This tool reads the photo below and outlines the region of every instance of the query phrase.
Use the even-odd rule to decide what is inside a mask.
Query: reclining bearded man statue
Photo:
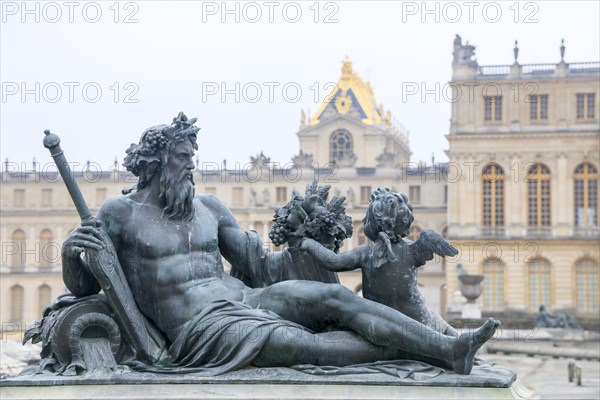
[[[80,253],[111,251],[113,247],[139,310],[166,335],[168,352],[156,362],[137,365],[141,369],[157,371],[180,370],[216,375],[251,365],[262,367],[292,366],[301,364],[344,366],[378,361],[403,359],[422,360],[465,374],[471,373],[476,350],[494,335],[500,321],[490,319],[479,328],[456,337],[444,335],[384,305],[359,297],[341,285],[310,281],[283,281],[264,288],[249,288],[239,280],[225,273],[221,260],[222,256],[243,273],[252,274],[249,264],[262,262],[269,257],[257,257],[249,251],[250,234],[241,230],[232,213],[217,197],[207,194],[195,194],[192,171],[195,167],[193,157],[197,149],[195,119],[188,120],[181,112],[171,125],[159,125],[145,130],[138,144],[133,144],[127,151],[124,166],[139,178],[136,190],[125,195],[109,198],[99,210],[96,225],[77,228],[63,244],[63,275],[66,286],[76,297],[97,294],[102,288],[90,271]],[[108,236],[112,244],[105,243]]]

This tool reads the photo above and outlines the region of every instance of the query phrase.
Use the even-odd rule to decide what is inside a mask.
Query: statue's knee
[[[349,289],[339,284],[329,284],[328,291],[328,299],[345,304],[353,300],[355,297],[354,293]]]

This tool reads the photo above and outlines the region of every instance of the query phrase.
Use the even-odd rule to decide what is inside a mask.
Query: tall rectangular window
[[[241,187],[236,187],[232,188],[232,204],[238,206],[242,205],[243,203],[243,188]]]
[[[484,121],[501,121],[502,117],[502,96],[484,96]]]
[[[10,316],[11,314],[10,322],[22,322],[24,315],[24,288],[19,285],[14,285],[10,290],[10,305],[11,309]]]
[[[23,189],[15,189],[13,193],[13,203],[14,207],[24,207],[25,205],[25,190]]]
[[[586,93],[584,94],[576,94],[576,116],[578,120],[586,120],[595,118],[595,93]]]
[[[413,204],[419,204],[421,201],[421,187],[419,186],[409,186],[409,201]]]
[[[574,198],[575,226],[579,233],[583,233],[588,229],[596,230],[598,226],[598,170],[593,164],[586,162],[578,165],[575,170],[574,179]]]
[[[100,206],[103,204],[107,197],[107,189],[105,188],[97,188],[96,191],[96,197],[95,202],[96,206]]]
[[[535,121],[548,120],[548,95],[529,95],[530,111],[530,120]]]
[[[287,200],[287,188],[285,187],[277,187],[276,190],[276,199],[277,203],[285,203]]]
[[[52,189],[42,189],[41,194],[41,206],[44,207],[51,207],[52,205]]]
[[[368,204],[370,200],[371,190],[371,186],[361,186],[360,189],[360,203],[363,204]]]
[[[529,263],[529,274],[528,278],[529,282],[529,307],[531,311],[537,310],[541,304],[547,307],[551,306],[551,266],[546,260],[535,260]]]
[[[483,267],[484,280],[483,285],[484,286],[483,297],[484,309],[487,311],[498,311],[504,309],[504,265],[499,259],[491,259],[486,261]]]
[[[504,226],[504,182],[505,178],[503,170],[498,164],[490,163],[483,168],[482,173],[482,214],[483,218],[482,225],[485,227],[500,227]],[[492,232],[492,230],[487,231]]]
[[[537,163],[528,168],[527,183],[528,215],[528,225],[531,227],[547,227],[551,226],[551,174],[549,169],[545,164]]]

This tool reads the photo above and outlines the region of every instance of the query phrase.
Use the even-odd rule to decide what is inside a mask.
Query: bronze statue
[[[134,301],[129,305],[126,295],[119,294],[109,299],[110,306],[123,308],[125,315],[117,315],[118,320],[130,313],[140,320],[133,325],[140,330],[148,330],[148,337],[154,340],[154,345],[141,344],[127,362],[136,369],[165,372],[201,372],[214,375],[249,366],[290,366],[300,364],[338,366],[407,358],[426,361],[451,369],[460,374],[470,374],[477,349],[493,336],[500,322],[490,319],[478,329],[456,337],[443,334],[387,306],[359,297],[341,285],[297,280],[278,282],[264,288],[251,288],[223,271],[221,255],[244,274],[252,277],[265,264],[274,269],[279,261],[277,254],[267,254],[254,232],[241,230],[231,211],[215,196],[207,194],[195,195],[192,171],[195,167],[193,157],[197,146],[195,121],[180,113],[171,125],[159,125],[145,130],[139,143],[130,145],[124,164],[139,180],[135,192],[110,198],[103,204],[94,222],[77,228],[65,241],[62,249],[64,281],[69,290],[79,298],[116,290],[110,282],[115,276],[115,269],[122,270]],[[28,337],[39,337],[45,328],[39,327]],[[103,260],[108,260],[108,267],[97,268]]]
[[[551,313],[547,311],[545,305],[541,304],[539,308],[539,312],[536,316],[536,326],[542,328],[554,328],[577,329],[583,329],[575,320],[573,316],[558,312]]]

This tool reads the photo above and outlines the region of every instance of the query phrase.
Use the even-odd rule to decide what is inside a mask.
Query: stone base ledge
[[[4,400],[17,400],[32,399],[49,400],[53,399],[68,400],[93,399],[97,400],[112,399],[183,399],[329,399],[407,399],[411,398],[426,399],[486,400],[499,399],[540,399],[517,380],[508,388],[413,386],[342,385],[336,384],[325,385],[287,384],[144,384],[132,385],[128,384],[114,385],[72,385],[36,387],[32,386],[0,386],[0,397]]]

